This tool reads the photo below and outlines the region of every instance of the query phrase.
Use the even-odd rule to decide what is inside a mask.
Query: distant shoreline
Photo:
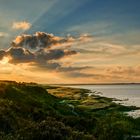
[[[77,83],[69,84],[59,83],[61,84],[48,83],[44,83],[30,82],[21,81],[21,82],[9,80],[0,80],[0,82],[14,83],[27,83],[25,84],[29,83],[27,84],[33,84],[46,85],[62,85],[66,86],[64,85],[68,86],[66,85],[71,86],[84,85],[140,85],[140,83],[135,83],[131,82],[127,83],[84,83],[86,84],[82,83],[84,84]]]
[[[69,86],[73,86],[86,85],[140,85],[140,83],[98,83],[92,84],[88,83],[90,84],[41,84],[44,85],[60,85]]]

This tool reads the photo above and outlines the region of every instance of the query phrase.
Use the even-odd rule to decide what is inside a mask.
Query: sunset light
[[[140,0],[0,0],[0,140],[135,140],[140,140]]]
[[[4,57],[0,62],[0,64],[3,64],[4,65],[8,63],[10,59],[8,58],[10,57]]]

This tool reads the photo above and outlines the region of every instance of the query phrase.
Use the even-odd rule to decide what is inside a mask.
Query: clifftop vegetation
[[[17,83],[13,81],[9,82],[5,81],[0,83],[0,139],[5,140],[69,140],[122,140],[126,137],[133,135],[140,135],[140,118],[134,119],[123,114],[124,111],[126,111],[136,108],[134,107],[126,107],[112,103],[111,99],[106,98],[93,95],[94,96],[89,96],[85,93],[91,92],[83,89],[75,89],[64,87],[44,86],[38,85],[34,83]]]

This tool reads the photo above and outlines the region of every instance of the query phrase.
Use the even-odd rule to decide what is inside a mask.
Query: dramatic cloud
[[[13,29],[22,30],[27,30],[31,28],[31,24],[30,23],[25,21],[20,21],[22,22],[14,22],[12,26]]]
[[[17,47],[18,48],[12,47],[6,51],[6,55],[9,56],[10,56],[10,58],[9,62],[12,63],[24,63],[34,61],[35,56],[34,56],[33,52],[32,54],[29,50],[23,48]]]
[[[53,60],[57,60],[65,57],[66,56],[73,55],[77,53],[75,51],[65,50],[56,49],[54,50],[48,50],[40,49],[39,51],[33,52],[32,52],[27,49],[20,47],[12,47],[5,51],[3,50],[0,51],[0,59],[3,59],[5,57],[9,57],[10,59],[9,63],[27,63],[31,62],[38,63],[37,65],[42,64],[47,64],[47,62]]]
[[[72,50],[72,46],[78,43],[80,43],[79,44],[90,40],[87,39],[92,38],[88,35],[85,35],[85,34],[78,37],[70,37],[72,36],[62,37],[55,36],[52,34],[50,34],[42,32],[38,32],[33,35],[25,35],[17,36],[13,42],[12,41],[11,46],[9,49],[0,51],[0,57],[1,61],[4,57],[8,57],[9,59],[9,63],[15,64],[26,63],[30,63],[31,66],[36,67],[39,69],[45,70],[52,70],[62,72],[72,71],[84,69],[87,67],[69,67],[62,66],[62,65],[59,61],[60,59],[64,59],[69,56],[75,55],[78,53],[74,50]]]
[[[50,34],[42,32],[36,32],[36,33],[32,35],[28,35],[24,34],[16,37],[16,39],[12,42],[12,46],[17,47],[22,47],[34,49],[41,48],[58,47],[56,48],[61,47],[62,49],[63,45],[65,48],[66,46],[68,47],[74,44],[75,43],[81,43],[89,41],[92,37],[88,35],[85,34],[78,37],[74,37],[70,36],[64,37],[55,36],[52,34]]]
[[[63,50],[59,49],[51,50],[47,50],[47,51],[43,49],[41,49],[35,53],[36,55],[37,60],[45,61],[43,60],[47,61],[52,60],[55,60],[60,59],[66,56],[68,56],[76,54],[76,52],[72,50]]]
[[[114,44],[110,42],[104,42],[87,34],[76,36],[72,36],[68,35],[64,37],[56,36],[55,35],[43,32],[36,32],[35,34],[31,35],[24,34],[16,37],[11,43],[11,45],[8,49],[0,50],[0,65],[4,69],[0,70],[3,74],[6,73],[12,73],[14,77],[16,72],[13,73],[12,71],[17,70],[20,78],[22,78],[26,75],[30,81],[30,76],[34,78],[37,81],[45,79],[46,77],[50,77],[50,81],[52,79],[53,82],[57,82],[60,78],[64,82],[71,83],[75,82],[76,83],[83,83],[103,82],[101,83],[108,82],[116,82],[135,81],[139,81],[140,73],[140,67],[136,65],[138,65],[140,53],[140,49],[139,45],[134,45],[130,47],[125,46],[121,44]],[[33,76],[38,73],[37,77]],[[134,66],[133,68],[132,63]]]

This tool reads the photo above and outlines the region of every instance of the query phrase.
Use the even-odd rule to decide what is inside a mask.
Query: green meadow
[[[98,96],[93,94],[89,96],[90,91],[85,89],[77,89],[65,87],[61,87],[44,85],[40,85],[33,83],[19,83],[15,82],[1,81],[0,84],[0,140],[121,140],[128,139],[132,136],[136,136],[140,135],[140,118],[135,119],[131,117],[126,115],[125,112],[137,109],[139,109],[134,106],[123,106],[119,104],[114,103],[112,99]]]

